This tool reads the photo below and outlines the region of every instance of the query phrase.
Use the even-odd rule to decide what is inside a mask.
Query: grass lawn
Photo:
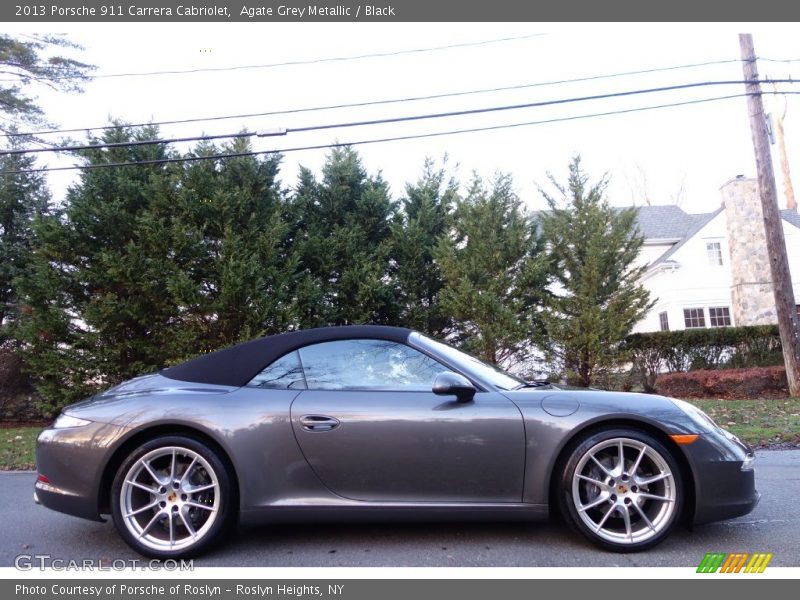
[[[720,400],[714,399],[688,400],[704,411],[722,427],[737,435],[742,440],[756,446],[773,446],[793,444],[800,444],[800,398],[794,398],[771,400]]]
[[[26,470],[35,468],[35,440],[42,427],[37,426],[33,427],[22,427],[0,428],[0,470]]]

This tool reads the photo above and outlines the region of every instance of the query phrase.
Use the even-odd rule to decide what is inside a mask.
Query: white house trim
[[[686,213],[677,207],[661,207],[646,206],[638,208],[639,229],[646,238],[637,264],[649,266],[641,280],[655,302],[654,308],[634,327],[637,332],[656,331],[661,329],[661,313],[666,313],[671,331],[686,328],[683,311],[689,308],[702,308],[706,328],[711,326],[710,308],[728,308],[731,325],[752,323],[736,323],[734,300],[743,296],[733,294],[734,279],[742,286],[742,277],[734,278],[737,265],[731,264],[730,231],[737,235],[740,230],[735,222],[728,223],[729,212],[732,219],[741,218],[742,213],[721,208],[711,213],[694,215]],[[782,211],[782,220],[796,303],[800,305],[800,218],[796,212]],[[722,265],[710,264],[706,242],[720,242]],[[757,270],[765,277],[769,277],[769,263]],[[744,239],[736,240],[738,251],[735,256],[741,256]],[[746,322],[752,314],[747,310],[738,310]],[[739,180],[729,183],[738,191],[741,186]],[[762,301],[770,295],[762,293]],[[751,271],[753,264],[747,264]],[[762,310],[759,317],[763,320]],[[748,256],[747,260],[756,260]]]

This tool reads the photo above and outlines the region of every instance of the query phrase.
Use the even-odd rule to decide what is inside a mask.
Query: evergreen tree
[[[396,291],[400,312],[398,318],[400,324],[426,333],[433,336],[442,336],[450,322],[439,302],[439,294],[444,284],[439,266],[434,260],[435,248],[448,231],[452,220],[452,209],[457,196],[457,185],[453,179],[447,180],[444,169],[436,170],[433,161],[426,160],[421,178],[415,183],[406,185],[406,195],[401,201],[402,210],[398,214],[392,227],[392,255]]]
[[[639,282],[646,267],[633,265],[644,242],[636,227],[636,213],[634,208],[620,210],[611,207],[605,197],[606,178],[590,185],[588,177],[581,168],[580,157],[572,159],[566,185],[561,185],[551,175],[550,179],[557,191],[557,197],[542,191],[551,211],[541,214],[541,224],[555,268],[556,290],[550,298],[544,315],[548,335],[552,343],[548,345],[550,357],[561,365],[572,383],[589,387],[597,378],[620,362],[618,348],[623,339],[652,306],[648,292]]]
[[[281,157],[275,155],[262,160],[250,156],[238,156],[215,161],[196,161],[185,168],[173,213],[176,233],[173,244],[185,243],[182,251],[175,254],[183,261],[177,266],[182,282],[174,289],[183,313],[184,334],[189,337],[188,347],[194,352],[212,350],[255,337],[284,331],[293,321],[294,309],[293,279],[295,274],[295,263],[290,251],[284,203],[277,179]],[[240,138],[220,149],[208,144],[197,147],[194,154],[239,154],[252,151],[248,140]]]
[[[326,325],[339,325],[359,323],[396,323],[397,308],[389,276],[389,257],[391,248],[390,227],[395,208],[390,198],[387,185],[380,176],[368,176],[357,153],[349,148],[331,150],[322,171],[322,179],[319,183],[306,168],[301,171],[290,209],[297,271],[297,324],[304,328]]]
[[[18,293],[16,280],[24,275],[30,267],[32,253],[33,221],[47,212],[50,198],[43,173],[30,172],[35,166],[35,159],[26,155],[2,155],[0,159],[0,171],[9,172],[0,176],[0,343],[12,342],[12,328],[19,313]],[[21,145],[12,137],[10,148],[15,149]]]
[[[174,353],[177,338],[170,327],[178,310],[169,291],[173,280],[179,274],[171,257],[170,213],[174,200],[174,183],[178,167],[170,165],[144,165],[84,170],[79,183],[69,189],[63,210],[40,220],[36,227],[37,245],[33,269],[20,283],[29,311],[20,328],[29,365],[43,400],[43,409],[53,411],[66,402],[80,397],[98,386],[112,384],[163,366]],[[133,147],[85,150],[81,153],[92,165],[166,158],[169,154],[162,144]],[[157,128],[149,127],[138,130],[123,128],[107,131],[101,141],[111,143],[158,138]]]
[[[452,234],[441,241],[435,251],[446,284],[440,293],[441,309],[455,321],[451,330],[452,340],[466,350],[491,363],[512,367],[530,356],[541,337],[540,306],[545,295],[550,275],[548,264],[544,257],[542,240],[513,189],[512,178],[507,175],[496,175],[489,190],[480,178],[475,178],[467,195],[457,206]]]
[[[32,124],[45,124],[44,115],[34,96],[22,89],[34,84],[43,85],[65,92],[81,92],[81,85],[89,79],[89,73],[95,67],[61,55],[52,53],[62,49],[81,49],[79,45],[72,43],[61,34],[51,35],[16,36],[0,33],[0,66],[3,72],[3,79],[0,83],[0,113],[13,122],[26,122]]]
[[[37,269],[23,283],[31,311],[24,327],[29,359],[47,410],[51,410],[90,391],[245,339],[282,330],[293,312],[287,304],[294,267],[282,259],[286,230],[282,215],[281,197],[276,181],[279,158],[234,157],[194,162],[85,170],[79,184],[70,189],[63,213],[43,220],[38,227]],[[92,165],[171,157],[162,144],[136,147],[88,150],[85,155]],[[156,128],[122,129],[106,133],[103,141],[118,142],[159,137]],[[251,149],[246,141],[238,140],[223,148],[222,153],[243,153]],[[194,154],[218,154],[220,150],[210,145],[200,145]]]

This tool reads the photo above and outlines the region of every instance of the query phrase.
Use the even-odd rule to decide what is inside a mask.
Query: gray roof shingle
[[[722,206],[713,212],[686,216],[694,217],[694,223],[685,233],[681,240],[674,245],[651,264],[653,266],[662,263],[666,261],[702,228],[722,211]]]
[[[667,258],[723,209],[720,208],[710,213],[689,214],[676,205],[650,205],[636,207],[637,213],[637,224],[641,233],[646,240],[663,239],[676,239],[680,241],[655,262],[661,262]],[[790,210],[781,210],[782,218],[789,223],[800,228],[800,213]],[[542,213],[547,211],[534,211],[534,214]]]
[[[781,211],[781,215],[784,220],[797,227],[800,228],[800,215],[797,211],[785,209]]]
[[[637,223],[641,232],[646,239],[682,239],[697,228],[698,224],[703,224],[708,221],[709,216],[716,213],[688,214],[677,206],[672,205],[637,206]]]

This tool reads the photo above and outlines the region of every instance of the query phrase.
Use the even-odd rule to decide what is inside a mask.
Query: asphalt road
[[[623,555],[599,551],[559,523],[510,523],[394,525],[285,525],[240,529],[226,545],[195,561],[195,566],[284,566],[331,567],[416,566],[696,566],[706,552],[773,552],[772,566],[800,566],[800,450],[759,451],[756,472],[757,484],[763,499],[754,512],[740,519],[697,527],[694,531],[678,528],[661,546],[643,553]],[[0,478],[0,566],[12,566],[18,554],[45,554],[64,560],[142,559],[122,542],[111,523],[96,523],[56,513],[32,503],[33,473],[1,473]]]

